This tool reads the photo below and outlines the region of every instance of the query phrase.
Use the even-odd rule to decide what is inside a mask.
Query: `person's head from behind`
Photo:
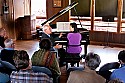
[[[13,48],[14,50],[15,45],[13,40],[9,38],[5,40],[4,43],[6,48]]]
[[[39,46],[41,49],[50,50],[51,46],[51,42],[49,38],[44,38],[39,42]]]
[[[47,34],[51,34],[52,32],[52,28],[48,25],[50,24],[47,24],[43,26],[43,32]]]
[[[112,80],[111,80],[107,83],[124,83],[122,80],[118,79],[114,79]]]
[[[4,37],[6,34],[6,30],[4,28],[0,28],[0,36]]]
[[[70,25],[72,29],[73,32],[77,33],[78,32],[77,25],[76,23],[70,23]]]
[[[98,66],[99,68],[99,66],[101,62],[100,56],[99,55],[92,52],[91,52],[87,54],[85,58],[85,65],[91,69],[91,70],[95,70]]]
[[[118,59],[121,65],[125,65],[125,50],[121,50],[123,51],[120,51],[118,55]]]
[[[23,50],[18,50],[20,51],[15,51],[14,56],[13,54],[13,59],[16,67],[18,70],[23,69],[24,69],[28,68],[30,64],[29,60],[29,56],[27,52]]]

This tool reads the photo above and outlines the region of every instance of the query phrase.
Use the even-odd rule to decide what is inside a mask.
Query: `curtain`
[[[24,0],[24,15],[30,15],[31,13],[31,0]]]

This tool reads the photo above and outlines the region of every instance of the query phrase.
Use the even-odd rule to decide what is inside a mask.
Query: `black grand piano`
[[[52,24],[50,23],[54,20],[68,11],[74,7],[78,4],[78,2],[74,2],[72,3],[62,10],[58,12],[58,13],[51,17],[47,20],[41,24],[42,26],[47,23],[48,24],[50,24],[50,26],[53,28],[51,29],[56,28],[56,24]],[[87,52],[87,47],[90,43],[89,36],[89,31],[87,29],[83,28],[78,28],[80,33],[81,33],[82,36],[81,45],[84,45],[84,53],[86,56]],[[67,34],[71,32],[62,32],[63,34],[63,36],[62,36],[60,41],[55,41],[55,43],[58,43],[62,45],[67,45]],[[39,29],[38,31],[37,29],[38,37],[41,37],[42,36],[41,32],[42,34],[42,29]],[[53,36],[57,37],[61,32],[53,32],[52,35]]]

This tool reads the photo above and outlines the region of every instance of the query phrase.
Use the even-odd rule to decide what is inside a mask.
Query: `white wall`
[[[19,17],[23,17],[24,15],[24,0],[14,0],[14,19],[17,19]]]

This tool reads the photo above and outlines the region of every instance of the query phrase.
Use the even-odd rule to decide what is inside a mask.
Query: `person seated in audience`
[[[0,47],[4,48],[5,47],[4,42],[6,38],[7,40],[6,30],[4,28],[0,28]]]
[[[85,58],[84,66],[84,70],[80,71],[78,70],[70,72],[69,79],[68,77],[67,83],[105,83],[106,81],[103,77],[97,74],[95,70],[98,66],[99,67],[101,60],[99,55],[91,52],[89,53],[88,54]]]
[[[13,55],[15,51],[14,49],[15,45],[13,40],[8,38],[8,40],[7,38],[4,42],[5,46],[6,47],[2,49],[0,55],[1,60],[6,61],[12,64],[13,65],[15,65],[13,59]],[[12,70],[11,70],[7,68],[3,69],[5,70],[1,69],[0,70],[0,71],[9,75],[11,74]]]
[[[51,79],[47,74],[41,72],[37,73],[33,72],[32,68],[31,70],[32,65],[31,67],[31,62],[29,58],[29,56],[26,51],[22,50],[18,50],[20,51],[15,51],[13,58],[15,65],[15,66],[17,69],[17,71],[13,71],[10,76],[11,82],[12,83],[18,83],[16,82],[21,83],[53,83],[52,81],[52,77]]]
[[[9,38],[4,41],[5,47],[5,48],[1,50],[0,56],[1,60],[9,62],[14,65],[13,56],[13,55],[15,51],[14,49],[15,47],[14,41],[11,39]]]
[[[122,82],[125,82],[125,73],[124,75],[125,71],[125,50],[123,50],[119,52],[118,57],[119,62],[121,66],[120,68],[114,70],[111,75],[110,78],[110,80],[116,79],[117,78],[124,81]]]
[[[124,83],[122,80],[118,79],[114,79],[112,80],[111,80],[107,83]]]
[[[57,77],[61,75],[61,71],[60,70],[58,61],[56,57],[56,53],[55,52],[51,52],[50,50],[51,46],[51,42],[50,39],[46,38],[42,39],[39,43],[39,45],[40,49],[38,51],[34,52],[34,53],[31,58],[32,64],[34,66],[43,66],[48,68],[52,71],[53,77]]]

